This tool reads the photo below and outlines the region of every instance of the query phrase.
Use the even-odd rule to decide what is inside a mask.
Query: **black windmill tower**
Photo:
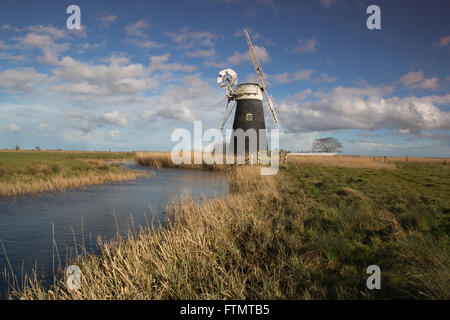
[[[219,74],[217,81],[222,88],[226,88],[228,101],[225,112],[221,130],[223,129],[233,110],[236,108],[233,125],[233,132],[230,143],[230,151],[236,155],[238,154],[236,130],[241,129],[245,132],[249,129],[256,129],[258,145],[256,151],[267,152],[267,143],[266,128],[263,105],[263,92],[266,98],[267,105],[275,126],[279,129],[279,123],[272,100],[268,93],[267,89],[264,82],[264,73],[256,57],[248,32],[244,29],[244,33],[248,43],[250,55],[260,83],[247,83],[237,84],[237,75],[235,71],[231,69],[222,70]],[[249,144],[247,138],[245,141],[245,154],[249,154]]]

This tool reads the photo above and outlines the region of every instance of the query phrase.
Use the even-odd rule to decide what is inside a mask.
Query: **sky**
[[[177,142],[171,140],[171,135],[177,127],[193,131],[193,121],[202,121],[203,129],[220,128],[226,104],[225,91],[216,84],[217,73],[225,67],[237,71],[240,83],[257,80],[242,30],[246,27],[250,34],[280,121],[280,147],[293,151],[309,151],[315,138],[332,136],[342,141],[343,154],[450,157],[450,147],[450,2],[446,0],[417,1],[395,0],[306,0],[302,1],[238,0],[129,1],[1,0],[0,5],[0,148],[31,149],[38,145],[42,149],[127,151],[136,150],[154,150],[169,151]],[[81,8],[81,29],[68,30],[66,8],[74,3]],[[381,12],[381,29],[367,29],[366,22],[370,15],[365,11],[369,5],[378,5]],[[267,127],[275,128],[265,107]]]

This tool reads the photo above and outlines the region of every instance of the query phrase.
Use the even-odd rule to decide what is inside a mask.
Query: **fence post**
[[[408,156],[406,156],[405,161],[406,164],[408,164]]]
[[[387,156],[385,154],[384,159],[384,163],[388,162],[387,161]]]

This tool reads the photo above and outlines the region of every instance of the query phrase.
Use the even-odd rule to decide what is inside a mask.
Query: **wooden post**
[[[408,164],[408,156],[406,156],[405,159],[405,163]]]
[[[385,154],[384,159],[384,163],[388,162],[387,161],[387,156]]]

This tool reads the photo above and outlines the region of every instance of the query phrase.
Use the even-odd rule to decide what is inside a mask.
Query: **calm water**
[[[223,174],[197,170],[164,169],[156,170],[139,167],[140,170],[149,170],[155,173],[153,177],[120,184],[108,184],[75,191],[57,192],[34,195],[28,195],[12,198],[0,198],[0,238],[3,242],[9,260],[16,275],[20,280],[23,262],[24,271],[29,273],[36,263],[39,272],[47,275],[51,273],[53,267],[52,224],[54,228],[54,235],[62,264],[64,264],[66,251],[74,246],[73,233],[79,245],[82,241],[84,232],[85,248],[96,252],[95,244],[97,236],[108,239],[114,238],[118,229],[121,234],[126,234],[133,222],[136,228],[140,225],[144,226],[152,220],[164,221],[163,207],[171,198],[188,196],[200,198],[204,195],[209,198],[224,195],[228,192],[228,182]],[[0,243],[0,272],[10,269],[6,258]],[[0,298],[4,298],[5,284],[3,277],[0,277]],[[126,166],[133,169],[138,167],[128,164]],[[55,262],[57,267],[57,257]]]

